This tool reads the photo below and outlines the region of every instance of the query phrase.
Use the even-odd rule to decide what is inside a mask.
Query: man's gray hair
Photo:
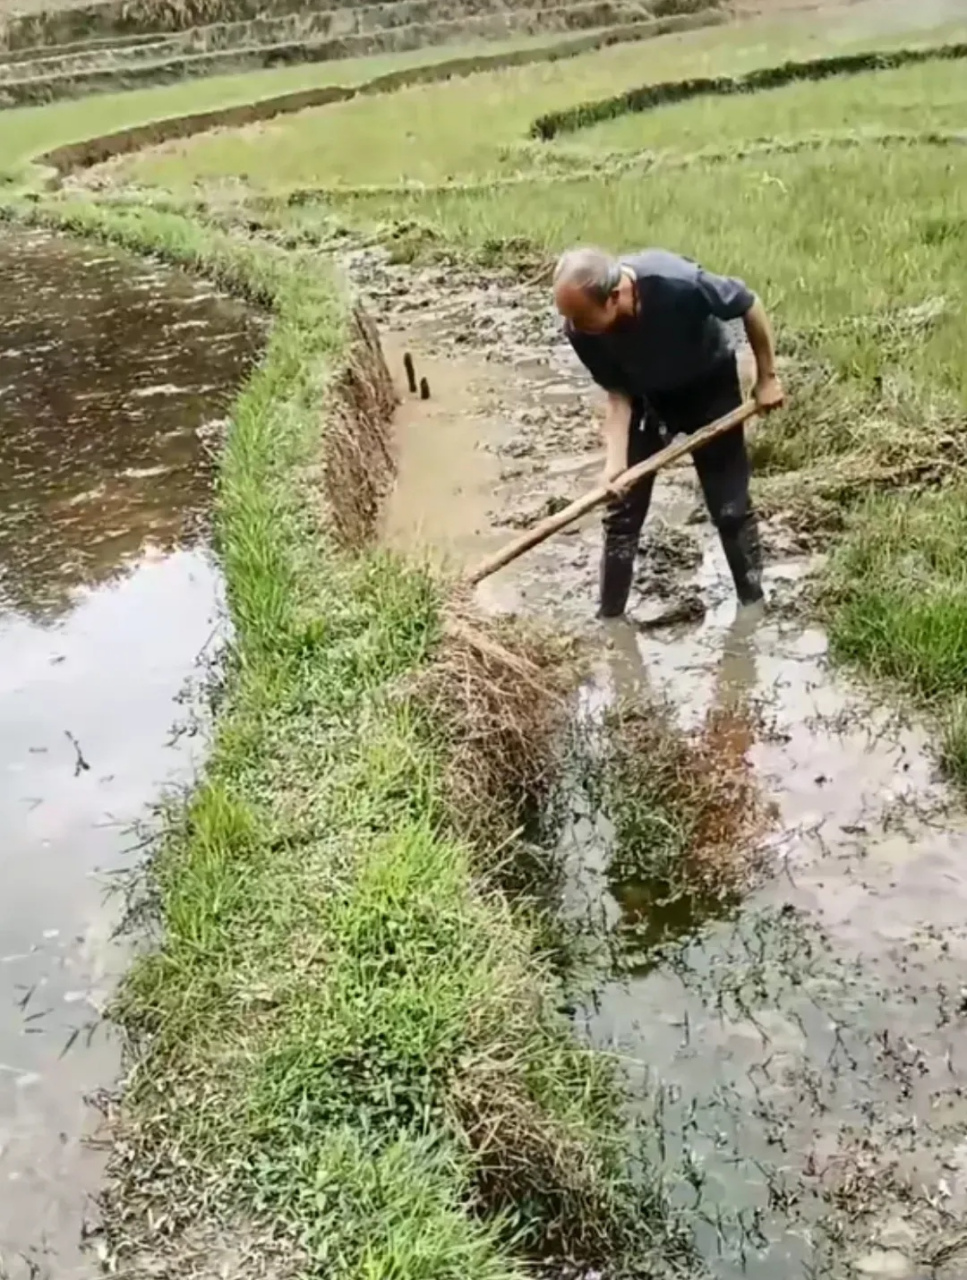
[[[589,300],[604,305],[621,282],[622,272],[620,263],[608,253],[593,247],[576,247],[563,253],[556,264],[553,284],[565,283],[577,287]]]

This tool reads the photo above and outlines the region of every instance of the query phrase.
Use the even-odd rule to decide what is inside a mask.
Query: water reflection
[[[6,233],[0,239],[0,416],[0,821],[4,834],[0,863],[0,1277],[89,1276],[92,1264],[77,1251],[86,1193],[96,1189],[100,1167],[79,1143],[90,1118],[84,1094],[114,1082],[118,1052],[97,1024],[121,958],[109,945],[117,903],[105,903],[103,874],[135,859],[130,829],[167,785],[186,782],[202,760],[204,740],[171,734],[179,697],[218,624],[220,577],[205,543],[213,467],[206,435],[214,429],[261,343],[262,325],[250,312],[186,278],[46,235]]]
[[[49,620],[70,606],[72,589],[106,580],[149,540],[158,551],[195,539],[203,529],[212,480],[210,453],[200,446],[207,432],[216,434],[234,388],[253,358],[259,327],[249,315],[240,333],[237,309],[214,303],[211,292],[155,268],[132,272],[124,258],[39,234],[7,232],[0,240],[0,279],[4,300],[0,320],[0,601],[6,609]]]
[[[603,859],[609,891],[621,912],[614,935],[618,950],[615,962],[625,976],[643,977],[662,962],[661,946],[695,933],[711,920],[728,916],[739,903],[739,895],[725,892],[720,885],[705,892],[695,880],[679,872],[621,875],[622,858],[615,865],[608,856]],[[695,739],[699,755],[714,762],[726,778],[739,778],[748,770],[748,754],[755,740],[753,694],[757,684],[754,639],[763,617],[762,608],[740,609],[723,640],[722,657],[716,672],[710,704]],[[658,706],[658,695],[651,685],[635,625],[623,621],[610,628],[609,664],[612,696],[620,706]]]

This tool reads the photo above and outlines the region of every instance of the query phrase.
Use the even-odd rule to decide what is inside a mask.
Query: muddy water
[[[0,239],[0,415],[0,820],[4,833],[0,868],[0,1275],[74,1277],[93,1268],[77,1249],[100,1173],[98,1157],[80,1144],[94,1126],[84,1095],[115,1082],[119,1053],[97,1020],[124,956],[111,939],[121,904],[104,896],[113,872],[131,867],[138,854],[131,824],[145,817],[166,786],[189,779],[203,751],[202,737],[171,732],[188,713],[179,700],[218,626],[220,579],[206,544],[213,454],[230,397],[258,349],[262,327],[254,315],[185,279],[108,252],[41,235],[5,231]]]
[[[684,1215],[698,1254],[689,1272],[779,1280],[813,1276],[956,1277],[967,1275],[967,841],[966,815],[937,780],[926,734],[831,668],[824,634],[793,608],[808,563],[796,553],[794,535],[768,528],[770,611],[737,611],[721,552],[699,512],[696,486],[686,465],[658,483],[629,623],[601,625],[592,620],[599,531],[594,519],[483,584],[480,597],[490,608],[535,614],[588,639],[596,667],[581,696],[590,721],[614,698],[671,695],[684,728],[699,728],[711,707],[730,709],[735,748],[750,761],[776,816],[764,841],[765,871],[758,888],[726,917],[699,919],[654,905],[645,886],[610,883],[611,828],[576,786],[561,846],[572,874],[563,907],[583,918],[604,939],[609,960],[579,1020],[594,1043],[618,1049],[628,1069],[651,1163],[665,1178],[671,1205]],[[432,412],[404,394],[401,477],[388,522],[393,539],[411,547],[418,528],[441,556],[467,564],[588,481],[580,466],[596,450],[585,381],[561,346],[543,299],[515,286],[443,275],[403,273],[362,254],[350,266],[395,336],[389,351],[396,371],[405,346],[435,393]],[[671,607],[688,621],[652,628]]]

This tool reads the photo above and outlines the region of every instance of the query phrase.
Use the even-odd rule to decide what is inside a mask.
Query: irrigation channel
[[[117,1084],[120,1056],[99,1018],[125,956],[114,938],[122,903],[107,891],[114,873],[132,870],[141,856],[136,825],[145,822],[166,788],[189,780],[204,752],[204,730],[196,716],[198,660],[218,642],[221,576],[207,545],[213,463],[227,406],[264,340],[261,317],[189,279],[107,250],[11,228],[0,235],[0,413],[0,821],[4,834],[0,871],[0,1276],[8,1278],[88,1275],[95,1261],[79,1249],[102,1171],[96,1150],[83,1139],[96,1134],[96,1112],[86,1099]],[[202,731],[172,733],[176,723]]]
[[[796,605],[810,561],[788,529],[767,524],[769,612],[737,614],[727,572],[687,465],[658,481],[630,624],[594,622],[598,520],[551,541],[480,587],[485,607],[539,617],[588,641],[593,668],[580,693],[585,719],[592,724],[614,699],[672,695],[683,729],[700,734],[714,711],[736,769],[750,770],[769,815],[758,848],[763,870],[744,899],[716,916],[659,904],[647,879],[614,876],[614,829],[587,792],[575,785],[560,840],[567,871],[559,905],[601,942],[597,979],[574,1016],[588,1040],[621,1054],[633,1085],[633,1116],[711,1275],[781,1280],[810,1276],[959,1277],[967,1273],[967,1062],[963,1050],[967,1000],[966,815],[938,779],[925,732],[830,667],[825,636]],[[580,466],[596,445],[587,380],[562,343],[544,291],[458,273],[394,266],[373,250],[359,250],[347,263],[383,327],[388,357],[403,394],[398,423],[400,471],[385,523],[389,542],[468,563],[595,478]],[[401,365],[408,351],[432,393],[425,402],[407,393]]]

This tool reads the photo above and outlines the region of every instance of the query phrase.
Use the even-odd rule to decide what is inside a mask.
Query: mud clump
[[[552,495],[545,498],[535,506],[528,508],[516,509],[503,516],[502,522],[510,528],[526,529],[543,519],[556,515],[567,507],[569,501],[566,497],[559,495]]]
[[[693,589],[688,591],[654,614],[641,618],[635,618],[634,625],[641,631],[655,631],[666,627],[697,624],[704,620],[707,610],[706,605],[698,591]]]

